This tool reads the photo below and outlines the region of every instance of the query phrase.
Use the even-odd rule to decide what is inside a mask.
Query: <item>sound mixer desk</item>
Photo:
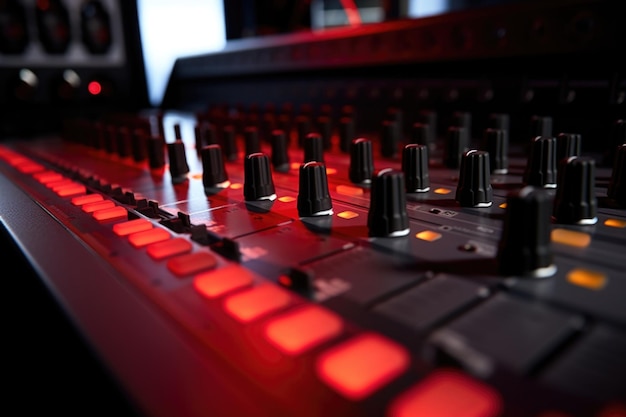
[[[245,120],[171,111],[157,118],[150,114],[120,115],[100,121],[69,121],[63,135],[4,142],[0,149],[3,223],[142,412],[156,416],[240,415],[339,416],[546,416],[555,413],[571,416],[606,416],[626,413],[626,311],[622,306],[626,285],[622,257],[626,245],[623,178],[624,146],[617,148],[614,166],[600,163],[601,158],[575,155],[556,166],[556,143],[541,135],[529,146],[513,143],[500,156],[508,160],[498,173],[491,170],[492,159],[483,142],[459,136],[458,126],[450,126],[445,135],[420,144],[400,136],[359,132],[348,142],[333,119],[326,140],[322,129],[267,130],[248,112]],[[564,203],[578,218],[559,217],[557,200]]]

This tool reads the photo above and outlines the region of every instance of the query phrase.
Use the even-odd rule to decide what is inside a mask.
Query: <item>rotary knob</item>
[[[616,153],[610,181],[607,193],[608,197],[616,202],[622,207],[626,207],[626,144],[623,144],[618,147]]]
[[[525,185],[539,186],[546,188],[556,188],[557,174],[556,145],[556,139],[552,137],[537,136],[531,143],[531,146],[525,173],[524,180]]]
[[[551,276],[556,272],[556,267],[553,263],[553,255],[551,245],[551,214],[553,202],[550,192],[538,187],[526,186],[521,189],[511,192],[507,197],[505,218],[498,248],[498,260],[500,272],[507,276],[517,276],[537,278],[543,278]]]
[[[497,128],[486,128],[484,135],[485,144],[488,154],[489,152],[489,160],[492,174],[507,174],[509,165],[508,156],[508,135],[506,130]]]
[[[595,224],[598,219],[596,215],[597,211],[597,199],[594,192],[595,170],[595,160],[587,157],[579,157],[574,156],[561,160],[559,165],[558,176],[558,184],[554,204],[554,220],[559,223],[585,225]]]
[[[493,193],[490,181],[490,175],[489,154],[483,151],[469,150],[462,157],[458,184],[456,192],[456,200],[461,206],[468,207],[490,207],[492,204],[492,197]]]
[[[301,165],[299,172],[299,191],[297,201],[298,212],[300,217],[324,216],[325,215],[333,215],[332,202],[329,192],[325,164],[313,161]]]
[[[216,188],[227,188],[230,184],[224,163],[222,151],[220,145],[213,144],[205,146],[201,150],[201,155],[203,167],[203,172],[202,179],[205,190]]]
[[[352,145],[350,147],[350,158],[349,177],[350,181],[356,184],[370,184],[374,169],[373,158],[372,144],[370,140],[363,138],[359,138],[352,141]]]
[[[173,142],[167,144],[169,163],[169,169],[173,183],[180,183],[185,181],[187,173],[190,171],[186,158],[184,141],[178,139]]]
[[[306,135],[305,139],[303,143],[304,151],[304,163],[314,161],[320,162],[324,162],[324,144],[322,135],[318,133],[313,132]]]
[[[408,235],[410,231],[406,203],[404,174],[400,171],[395,170],[391,168],[386,168],[376,172],[372,179],[368,220],[369,235],[372,237],[399,237]]]
[[[290,161],[288,153],[288,139],[284,130],[280,129],[274,129],[271,134],[271,158],[274,169],[279,172],[288,172],[290,165]]]
[[[446,167],[454,169],[460,166],[462,156],[468,146],[469,140],[469,132],[466,127],[452,126],[447,129],[447,140],[445,148],[445,153],[443,162]]]
[[[275,189],[270,167],[270,161],[268,156],[262,153],[254,153],[246,156],[244,167],[244,197],[246,201],[267,200],[272,201],[276,199]]]
[[[402,169],[405,179],[405,188],[407,193],[423,193],[429,191],[430,187],[428,163],[429,161],[427,144],[409,144],[404,147],[402,157]]]

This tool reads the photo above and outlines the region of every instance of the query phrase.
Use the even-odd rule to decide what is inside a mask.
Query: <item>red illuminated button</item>
[[[86,195],[78,196],[71,199],[72,204],[78,206],[82,206],[86,204],[102,201],[103,200],[103,196],[99,194],[88,194]]]
[[[498,393],[490,387],[468,376],[454,370],[439,370],[431,374],[417,385],[402,394],[392,403],[389,414],[390,417],[411,417],[418,416],[441,417],[494,417],[501,414],[501,399]]]
[[[290,296],[286,291],[275,285],[271,284],[263,284],[241,293],[236,294],[229,297],[225,301],[224,306],[227,312],[236,319],[242,322],[249,322],[271,312],[279,309],[287,305],[290,300]]]
[[[118,223],[113,226],[113,232],[119,236],[125,236],[129,235],[133,233],[144,231],[152,229],[153,226],[151,222],[145,219],[134,219],[136,220],[125,221],[127,222]]]
[[[155,228],[145,231],[137,232],[129,235],[128,239],[131,244],[132,245],[137,248],[143,247],[153,243],[160,242],[166,240],[170,238],[170,234],[166,230],[159,228]]]
[[[60,197],[65,197],[74,196],[80,194],[86,194],[86,187],[81,184],[75,183],[69,185],[57,187],[53,189]]]
[[[82,206],[82,210],[87,213],[92,213],[98,210],[100,210],[107,209],[115,207],[115,205],[112,201],[108,200],[101,200],[103,201],[98,201],[93,203],[89,203],[85,204]]]
[[[58,181],[63,179],[62,175],[58,173],[50,171],[43,171],[45,172],[41,172],[34,175],[34,178],[43,184],[46,184],[52,182]]]
[[[197,252],[195,253],[178,256],[169,260],[167,264],[168,269],[177,276],[184,276],[196,273],[206,269],[210,269],[215,268],[217,264],[217,260],[214,256],[207,252]]]
[[[45,184],[47,188],[53,189],[57,187],[72,184],[75,182],[71,180],[66,178],[64,178],[57,181],[52,181]]]
[[[127,210],[124,207],[118,206],[106,209],[98,210],[92,213],[92,215],[96,220],[100,221],[115,220],[113,219],[127,218],[128,214]]]
[[[209,298],[215,298],[234,290],[240,288],[251,285],[253,281],[253,276],[249,271],[238,265],[232,265],[213,271],[204,272],[197,275],[194,279],[194,287],[203,296]]]
[[[173,238],[175,239],[165,240],[165,241],[152,244],[147,247],[147,252],[153,259],[158,260],[173,256],[182,254],[188,252],[192,251],[192,244],[184,238]]]
[[[320,379],[344,396],[353,400],[363,399],[404,372],[409,367],[410,357],[404,347],[380,335],[373,333],[365,333],[337,346],[332,348],[321,355],[316,364],[316,369]]]
[[[30,174],[42,171],[45,170],[43,166],[37,163],[31,161],[27,161],[25,162],[20,164],[15,167],[21,172],[26,174]]]
[[[316,305],[309,305],[295,311],[291,311],[278,318],[274,319],[266,326],[265,334],[269,341],[285,353],[290,354],[298,354],[312,348],[317,345],[338,335],[342,329],[342,320],[334,314]]]

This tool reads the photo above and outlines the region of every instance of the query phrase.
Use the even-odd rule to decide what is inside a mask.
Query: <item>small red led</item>
[[[96,81],[90,81],[88,85],[88,90],[90,94],[95,96],[99,95],[102,91],[102,86],[100,82]]]

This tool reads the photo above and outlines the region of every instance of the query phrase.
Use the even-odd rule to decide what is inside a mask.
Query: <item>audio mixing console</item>
[[[624,73],[617,70],[564,78],[549,71],[527,71],[529,55],[509,39],[522,61],[510,58],[505,78],[490,70],[475,83],[457,78],[458,69],[435,75],[427,62],[425,74],[412,80],[406,67],[399,78],[387,78],[376,53],[351,66],[330,58],[326,69],[317,67],[322,51],[378,39],[375,26],[319,38],[275,38],[265,49],[243,43],[223,53],[180,60],[173,72],[164,108],[66,119],[63,131],[31,138],[9,138],[0,144],[0,219],[40,276],[143,415],[164,417],[179,416],[590,417],[626,416],[626,275],[624,264],[626,232]],[[565,64],[581,58],[556,40],[546,41],[544,62]],[[601,49],[590,34],[582,40],[598,61],[615,68],[615,55]],[[572,16],[567,8],[521,9],[534,16]],[[600,2],[562,2],[589,5],[589,20],[610,18]],[[463,14],[467,34],[492,16]],[[382,27],[380,33],[393,40],[409,26]],[[410,29],[439,31],[453,17]],[[232,64],[246,62],[254,51],[257,73]],[[463,64],[474,81],[477,65],[469,60]],[[263,56],[276,58],[276,72],[264,65]],[[446,47],[428,59],[439,61]]]

